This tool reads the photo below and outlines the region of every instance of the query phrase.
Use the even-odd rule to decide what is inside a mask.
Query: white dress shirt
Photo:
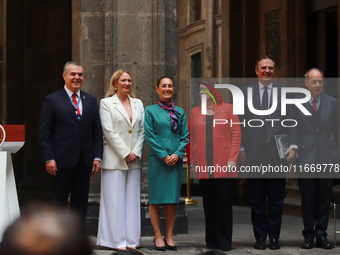
[[[83,115],[83,108],[82,101],[80,97],[80,90],[79,90],[75,93],[74,93],[65,86],[67,85],[64,85],[64,88],[69,97],[72,103],[72,95],[75,94],[78,96],[76,98],[78,103],[78,100],[80,100],[79,105],[80,114]]]

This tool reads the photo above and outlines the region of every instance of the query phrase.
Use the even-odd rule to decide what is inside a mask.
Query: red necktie
[[[316,112],[317,110],[317,108],[316,99],[313,99],[313,108]]]
[[[78,95],[74,94],[72,96],[72,100],[75,107],[77,106],[77,101],[76,96]],[[80,110],[78,105],[77,110],[77,115],[80,115]]]

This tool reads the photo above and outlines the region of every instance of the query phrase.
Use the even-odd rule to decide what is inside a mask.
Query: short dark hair
[[[174,86],[174,84],[173,79],[171,77],[167,76],[163,76],[159,78],[157,84],[157,86],[158,88],[160,84],[162,79],[167,78],[171,80]]]
[[[82,67],[84,69],[82,65],[79,61],[77,61],[71,60],[73,61],[69,61],[65,63],[63,68],[63,72],[66,74],[68,70],[68,66],[71,64],[73,64],[73,65]]]
[[[256,68],[258,68],[258,64],[261,60],[265,59],[269,59],[273,61],[274,65],[274,69],[275,67],[275,62],[272,58],[267,55],[263,55],[259,57],[256,62],[255,67]]]

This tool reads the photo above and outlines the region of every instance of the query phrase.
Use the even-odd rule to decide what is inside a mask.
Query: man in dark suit
[[[291,128],[289,134],[291,146],[297,147],[287,150],[295,152],[287,159],[292,160],[298,149],[298,166],[302,166],[302,169],[309,168],[314,165],[316,167],[325,164],[340,164],[340,156],[337,148],[338,114],[337,100],[334,98],[323,93],[323,74],[318,68],[312,68],[305,73],[305,84],[311,95],[310,101],[302,104],[312,115],[305,115],[295,107],[291,109],[289,118],[295,119],[299,124],[294,128]],[[333,180],[330,175],[331,168],[327,170],[319,176],[311,176],[311,172],[300,174],[298,182],[302,198],[302,212],[304,228],[302,232],[305,239],[302,248],[306,249],[310,249],[314,247],[314,239],[316,236],[316,246],[325,249],[332,249],[331,245],[326,238],[331,194],[333,185]]]
[[[80,90],[83,80],[83,68],[79,62],[75,61],[69,61],[64,66],[63,77],[65,81],[64,87],[60,90],[51,94],[46,97],[42,108],[39,131],[40,141],[47,172],[53,175],[54,192],[53,193],[53,200],[60,204],[66,204],[70,192],[72,197],[70,197],[71,207],[79,211],[81,218],[85,221],[88,201],[89,186],[91,173],[96,174],[100,171],[103,146],[102,130],[96,98]]]
[[[280,123],[282,119],[281,112],[281,86],[273,83],[272,79],[275,71],[275,63],[269,56],[263,56],[258,59],[255,67],[255,71],[258,77],[258,82],[242,89],[245,96],[245,101],[248,102],[248,88],[252,88],[252,99],[254,108],[258,110],[266,110],[271,108],[274,96],[272,90],[277,90],[277,96],[278,102],[276,110],[272,113],[264,116],[258,115],[251,112],[247,103],[246,103],[244,116],[240,116],[241,121],[245,121],[246,125],[241,125],[242,129],[242,135],[241,150],[239,156],[239,163],[251,166],[258,166],[262,165],[269,166],[274,166],[283,163],[279,157],[275,142],[274,135],[287,133]],[[251,218],[256,242],[253,248],[262,250],[266,249],[266,239],[269,235],[269,249],[280,249],[279,237],[280,233],[283,208],[283,203],[285,192],[285,178],[275,178],[278,176],[271,176],[271,178],[257,178],[260,176],[252,176],[256,178],[248,179],[248,184],[249,196],[251,207]],[[262,127],[252,127],[247,124],[251,119],[261,119],[264,124]],[[279,120],[274,125],[264,119],[274,119]]]

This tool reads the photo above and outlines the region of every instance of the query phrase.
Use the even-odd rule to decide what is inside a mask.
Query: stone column
[[[204,77],[213,77],[214,75],[214,59],[215,61],[214,55],[215,57],[214,50],[214,1],[204,1],[205,13],[205,35],[204,48],[204,52],[203,71]]]
[[[72,3],[72,59],[80,61],[84,68],[84,79],[82,89],[87,92],[96,97],[98,102],[104,96],[105,86],[105,1],[75,0]],[[89,201],[87,220],[87,225],[88,233],[92,235],[96,235],[98,222],[100,186],[100,174],[91,177]]]
[[[167,75],[173,77],[176,84],[177,74],[177,51],[176,28],[176,1],[168,0],[103,0],[99,1],[87,0],[73,0],[72,5],[72,53],[73,59],[78,60],[84,65],[84,83],[82,89],[97,97],[98,101],[103,97],[109,85],[110,78],[114,71],[121,68],[128,70],[132,74],[134,90],[137,97],[142,99],[145,107],[158,101],[155,91],[156,82],[160,76]],[[91,178],[89,216],[91,224],[88,225],[90,234],[96,234],[96,219],[97,209],[95,205],[98,204],[100,189],[100,175]],[[145,166],[143,167],[142,176],[142,192],[144,197],[147,191],[146,174]],[[146,155],[148,149],[146,145],[143,155]],[[144,166],[148,160],[144,156]]]

